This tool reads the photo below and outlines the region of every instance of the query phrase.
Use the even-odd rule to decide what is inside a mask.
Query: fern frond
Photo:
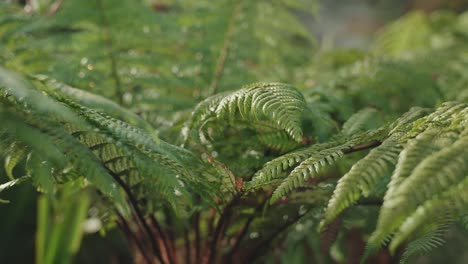
[[[13,170],[20,161],[26,156],[29,151],[27,146],[24,146],[18,142],[13,142],[10,146],[8,152],[8,156],[6,156],[4,163],[5,171],[10,180],[14,180]]]
[[[380,244],[374,244],[366,243],[363,254],[361,260],[360,264],[365,264],[368,258],[376,253],[386,246],[390,243],[392,237],[390,236],[385,237]]]
[[[28,176],[23,176],[18,178],[17,178],[13,180],[7,182],[0,185],[0,192],[2,192],[18,184],[19,184],[24,181],[30,179],[30,177]]]
[[[326,210],[324,219],[321,223],[321,227],[325,226],[344,210],[357,200],[362,196],[367,197],[371,191],[375,186],[385,175],[389,173],[397,161],[398,155],[402,149],[402,147],[399,143],[400,134],[395,134],[384,141],[381,145],[371,150],[368,155],[353,165],[348,173],[347,173],[339,180],[335,190]]]
[[[390,250],[394,253],[398,246],[417,230],[429,223],[447,215],[440,213],[442,212],[447,212],[452,213],[457,216],[462,216],[468,209],[468,194],[466,190],[468,187],[468,177],[464,177],[466,178],[458,184],[450,188],[446,191],[439,195],[435,195],[432,199],[426,201],[413,212],[404,222],[396,233],[390,245]]]
[[[377,112],[378,113],[375,109],[371,108],[364,108],[351,116],[343,125],[342,128],[342,133],[348,135],[352,135],[366,129],[365,128],[366,124],[371,120],[376,117]]]
[[[402,264],[407,263],[412,256],[417,255],[422,255],[427,254],[436,248],[439,247],[445,243],[444,235],[447,231],[447,225],[443,225],[438,227],[434,230],[428,232],[422,236],[410,242],[406,248],[401,258],[400,263]]]
[[[406,217],[422,203],[426,200],[430,199],[446,189],[462,180],[468,168],[468,162],[466,152],[468,148],[468,142],[465,137],[456,141],[450,146],[432,154],[423,160],[416,166],[411,174],[391,195],[387,196],[382,208],[381,215],[373,240],[377,238],[387,235],[402,223]],[[384,216],[393,216],[391,220]],[[431,174],[431,178],[426,176]]]
[[[400,153],[395,170],[388,185],[388,188],[383,201],[391,199],[394,195],[395,191],[411,174],[416,166],[427,157],[440,149],[434,144],[434,142],[440,134],[439,129],[431,128],[426,130],[414,138],[409,140],[403,151]],[[377,226],[385,226],[387,230],[392,230],[391,226],[399,226],[393,219],[393,212],[387,212],[391,214],[389,215],[382,211],[380,221],[384,221]],[[382,233],[374,232],[373,236],[370,239],[370,245],[376,245],[381,244],[384,238],[388,236],[391,233]]]
[[[279,178],[283,178],[287,172],[298,164],[303,165],[301,164],[309,159],[308,163],[297,169],[295,176],[299,177],[308,171],[311,172],[317,168],[309,166],[316,162],[321,165],[320,160],[324,159],[329,161],[334,160],[343,154],[342,152],[353,146],[369,142],[383,138],[386,133],[385,128],[376,130],[360,133],[350,138],[348,137],[339,137],[336,139],[329,142],[317,144],[285,154],[265,164],[262,169],[255,173],[255,174],[251,181],[246,184],[252,188],[256,188],[259,186],[263,186],[270,181],[275,180]]]
[[[128,122],[128,123],[144,130],[151,135],[152,135],[154,140],[159,140],[154,129],[137,115],[114,102],[101,96],[79,89],[61,83],[44,75],[34,75],[33,78],[41,82],[49,88],[56,90],[62,94],[67,96],[75,102],[86,107],[105,113],[115,118]]]
[[[293,169],[292,171],[281,183],[275,190],[271,198],[270,203],[274,203],[294,189],[300,187],[302,183],[308,179],[317,176],[320,171],[325,166],[334,164],[335,162],[343,156],[342,146],[338,146],[333,148],[321,150],[311,155],[298,166]]]
[[[252,179],[248,184],[251,188],[255,188],[256,185],[262,185],[271,181],[278,178],[284,177],[284,172],[287,172],[289,168],[293,167],[297,164],[299,164],[312,157],[315,155],[315,157],[320,157],[320,154],[317,154],[322,150],[327,150],[326,154],[321,157],[331,154],[339,155],[344,147],[342,142],[330,142],[328,143],[318,144],[314,144],[313,146],[286,154],[278,158],[268,162],[264,165],[262,169],[257,172]]]
[[[394,192],[406,178],[410,176],[415,166],[421,162],[425,158],[432,153],[440,149],[433,144],[434,141],[440,133],[439,129],[434,128],[432,129],[428,129],[414,138],[414,139],[409,140],[404,150],[400,153],[398,162],[389,184],[385,199],[392,196]]]
[[[300,146],[296,141],[291,140],[291,139],[286,132],[282,131],[274,131],[276,132],[271,132],[259,133],[257,137],[260,142],[264,145],[277,151],[282,152],[283,152],[294,149]]]
[[[193,114],[192,120],[194,120],[192,128],[198,130],[210,117],[217,120],[233,123],[238,120],[267,121],[279,130],[287,132],[290,137],[299,143],[302,140],[301,115],[305,107],[305,101],[303,95],[295,88],[289,85],[278,83],[255,83],[257,84],[248,85],[237,91],[226,95],[217,95],[207,99],[198,106]]]

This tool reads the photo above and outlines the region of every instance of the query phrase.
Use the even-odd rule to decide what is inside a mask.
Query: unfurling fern
[[[189,126],[189,130],[197,132],[202,129],[209,121],[226,122],[232,124],[244,120],[251,122],[256,129],[262,132],[280,130],[285,131],[291,138],[297,142],[301,142],[303,135],[301,127],[301,115],[305,108],[305,101],[303,95],[297,89],[290,85],[279,83],[257,83],[246,86],[235,92],[216,95],[208,98],[197,106],[193,113],[191,122]]]

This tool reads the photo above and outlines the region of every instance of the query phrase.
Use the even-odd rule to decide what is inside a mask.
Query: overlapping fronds
[[[385,129],[381,129],[373,131],[360,133],[350,138],[344,137],[336,139],[338,140],[320,144],[315,144],[309,147],[288,153],[265,164],[263,168],[256,173],[252,179],[247,185],[250,188],[254,189],[268,185],[277,179],[284,178],[279,186],[274,192],[271,203],[275,201],[287,194],[292,190],[301,186],[303,182],[310,178],[317,176],[322,167],[333,164],[337,160],[342,157],[345,152],[349,152],[353,147],[360,144],[372,142],[383,137],[385,133]]]
[[[350,171],[341,178],[330,201],[322,223],[322,227],[329,223],[345,208],[363,196],[367,196],[376,184],[392,171],[393,173],[384,200],[376,230],[370,240],[370,246],[375,247],[384,242],[390,236],[395,233],[390,245],[391,251],[395,249],[410,237],[414,237],[429,224],[438,224],[441,219],[447,220],[462,216],[462,212],[466,209],[466,198],[462,191],[465,183],[468,169],[467,150],[467,118],[468,108],[466,104],[458,103],[445,103],[434,112],[426,114],[427,110],[413,110],[395,122],[390,127],[389,137],[382,141],[381,145],[370,151],[368,155],[353,165]],[[443,214],[437,218],[441,211],[450,212],[450,215]]]
[[[0,156],[3,158],[6,180],[0,184],[0,192],[30,180],[39,191],[58,195],[69,182],[73,187],[92,189],[92,206],[103,207],[99,214],[108,214],[100,220],[126,225],[143,247],[143,256],[152,237],[156,258],[165,248],[175,251],[185,245],[187,260],[195,255],[189,252],[198,249],[194,262],[221,263],[220,255],[227,253],[228,260],[245,257],[251,263],[273,239],[305,215],[310,218],[295,227],[301,237],[318,235],[302,228],[316,228],[322,219],[321,228],[331,227],[328,233],[334,242],[340,226],[334,224],[343,219],[343,224],[374,228],[370,218],[379,219],[365,256],[388,243],[392,251],[410,241],[405,257],[443,244],[441,234],[445,226],[466,217],[468,198],[467,13],[411,13],[382,31],[372,52],[366,55],[363,51],[322,52],[314,58],[314,41],[295,14],[313,9],[307,0],[180,0],[151,4],[151,0],[41,1],[59,3],[60,9],[34,9],[27,12],[13,5],[0,3]],[[348,221],[347,213],[368,212],[357,225],[355,220]],[[160,263],[176,263],[167,249]],[[125,198],[132,203],[136,216],[131,214]],[[235,252],[245,243],[247,252]],[[155,230],[143,226],[151,221]],[[246,83],[261,81],[235,90]],[[75,221],[71,210],[67,219]],[[85,218],[85,209],[78,214]]]
[[[198,181],[183,162],[190,161],[191,166],[197,166],[197,158],[188,151],[164,142],[142,129],[98,111],[87,107],[73,100],[77,97],[91,105],[97,102],[103,102],[100,106],[111,110],[111,114],[137,121],[144,128],[149,128],[142,120],[97,96],[62,93],[62,89],[73,92],[72,88],[59,88],[39,85],[34,87],[21,77],[2,69],[2,119],[5,124],[1,132],[18,141],[6,160],[6,170],[10,174],[26,151],[31,151],[31,156],[27,162],[32,179],[41,190],[48,192],[54,191],[54,184],[66,181],[71,174],[73,178],[83,176],[103,192],[111,196],[121,196],[121,191],[117,186],[123,182],[132,188],[136,197],[145,200],[147,208],[150,212],[167,201],[177,213],[184,211],[179,206],[190,201],[190,195],[184,183]],[[29,111],[42,112],[43,116],[29,115]],[[202,189],[202,181],[198,187]]]
[[[379,146],[371,150],[368,155],[353,165],[349,172],[344,175],[338,182],[334,194],[330,200],[324,220],[323,224],[328,224],[330,220],[335,218],[339,214],[346,208],[363,196],[367,197],[379,181],[384,180],[386,175],[392,170],[395,163],[397,162],[398,156],[402,148],[398,141],[401,134],[395,134],[388,138]]]
[[[408,263],[409,259],[414,256],[427,254],[436,248],[439,247],[445,243],[444,235],[446,234],[448,227],[443,225],[433,230],[428,232],[422,236],[415,240],[410,242],[406,248],[404,253],[401,259],[400,263]]]

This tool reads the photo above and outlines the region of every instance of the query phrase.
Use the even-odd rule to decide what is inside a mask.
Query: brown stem
[[[194,238],[195,248],[195,263],[201,263],[201,248],[200,225],[200,213],[197,213],[194,220],[195,240]]]
[[[116,175],[111,171],[107,169],[108,172],[116,181],[123,189],[127,196],[131,205],[137,216],[140,222],[143,227],[146,234],[150,240],[151,246],[153,250],[154,255],[156,256],[161,263],[165,263],[163,260],[160,249],[157,244],[155,239],[152,235],[151,229],[145,220],[143,214],[139,208],[138,203],[136,199],[133,195],[129,187]]]
[[[214,225],[214,221],[216,217],[216,210],[214,208],[210,208],[210,215],[209,217],[207,227],[208,225],[208,234],[212,234],[213,233]]]
[[[380,141],[374,140],[374,141],[367,143],[350,147],[341,150],[345,154],[347,154],[371,148],[373,148],[378,146],[383,143]]]
[[[224,209],[216,226],[210,245],[210,247],[207,253],[206,263],[211,264],[215,261],[217,256],[217,252],[216,250],[218,247],[219,243],[222,239],[224,232],[225,229],[229,221],[229,218],[231,214],[231,210],[234,205],[238,202],[240,198],[240,194],[238,194],[228,203]]]
[[[167,259],[169,263],[175,263],[175,258],[174,260],[175,255],[172,252],[172,250],[169,244],[168,239],[166,235],[159,224],[156,219],[153,215],[150,216],[150,220],[152,225],[156,230],[157,235],[160,237],[162,246],[164,247],[165,251],[161,253],[165,253]]]
[[[265,200],[258,205],[257,206],[252,214],[247,220],[236,237],[235,241],[233,246],[227,255],[227,260],[231,260],[238,249],[242,240],[245,236],[246,235],[251,223],[252,223],[255,218],[255,216],[259,213],[266,203],[271,195],[267,197],[266,196]]]
[[[118,224],[120,228],[125,234],[126,235],[128,240],[133,242],[136,246],[140,252],[140,253],[144,258],[148,264],[152,264],[153,262],[151,257],[147,255],[147,251],[145,248],[143,243],[139,240],[131,229],[128,223],[121,214],[117,211],[116,212],[116,213],[119,219]]]
[[[189,229],[185,229],[184,231],[184,235],[185,257],[185,263],[187,264],[191,264],[191,246],[189,234]]]

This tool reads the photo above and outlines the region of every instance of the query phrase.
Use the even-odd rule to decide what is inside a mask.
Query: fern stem
[[[342,149],[343,154],[347,154],[355,152],[372,148],[379,146],[382,142],[376,140],[371,142],[359,145],[353,146],[348,148]]]
[[[117,215],[119,219],[118,224],[127,237],[128,240],[133,242],[136,246],[148,264],[152,264],[153,262],[149,256],[148,256],[143,244],[131,230],[131,229],[128,223],[120,213],[116,209],[116,215]]]
[[[255,211],[252,214],[247,220],[244,224],[237,236],[236,235],[235,241],[233,246],[227,255],[227,260],[230,261],[232,260],[234,255],[238,249],[240,245],[242,240],[245,236],[251,224],[255,218],[258,213],[259,213],[271,196],[271,194],[270,194],[259,204],[255,207]]]
[[[128,197],[129,201],[139,220],[141,225],[142,225],[144,230],[150,241],[151,247],[152,245],[153,252],[158,259],[161,263],[165,263],[163,260],[160,249],[157,245],[157,243],[155,239],[152,235],[152,234],[151,230],[144,217],[142,212],[138,206],[138,203],[136,199],[133,195],[130,189],[122,179],[121,179],[111,171],[107,169],[109,174],[115,179],[117,183],[121,186]]]
[[[191,246],[189,234],[189,229],[184,229],[183,236],[184,234],[184,238],[185,254],[185,264],[191,264],[191,260],[192,256],[191,251]]]
[[[201,263],[201,254],[200,239],[201,241],[200,232],[200,213],[197,213],[194,220],[195,240],[194,238],[195,258],[195,263]]]
[[[163,231],[161,227],[154,216],[152,215],[151,214],[150,219],[152,225],[156,230],[157,236],[158,234],[162,241],[162,245],[164,246],[165,250],[169,263],[177,263],[175,259],[175,254],[174,256],[173,251],[169,243],[169,240],[165,233]]]
[[[117,67],[117,63],[116,56],[114,52],[114,43],[112,39],[111,34],[109,29],[110,25],[105,14],[105,10],[101,0],[97,0],[97,6],[100,12],[101,18],[101,22],[103,30],[103,40],[107,46],[109,59],[110,61],[110,65],[111,75],[114,80],[115,86],[115,96],[118,102],[121,106],[123,103],[123,96],[120,77],[119,78]]]
[[[209,96],[216,94],[218,89],[218,85],[221,78],[223,74],[225,66],[229,53],[230,45],[235,26],[235,21],[237,17],[240,12],[242,4],[242,0],[239,0],[236,4],[232,13],[223,42],[223,46],[219,56],[215,70],[213,76],[209,89]]]
[[[236,203],[240,200],[240,194],[238,194],[228,203],[224,209],[216,226],[210,245],[210,247],[207,253],[207,261],[206,263],[210,264],[215,263],[217,254],[216,250],[218,247],[219,242],[221,241],[226,227],[228,225],[229,219],[231,215],[231,210]]]

